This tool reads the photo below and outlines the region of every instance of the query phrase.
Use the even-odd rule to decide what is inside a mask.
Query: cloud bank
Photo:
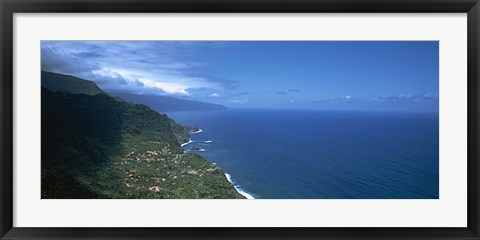
[[[343,96],[334,98],[330,98],[321,100],[312,100],[317,101],[331,103],[406,103],[410,104],[415,103],[438,103],[439,97],[439,93],[425,93],[423,94],[409,94],[391,95],[373,98],[357,98],[350,96]]]
[[[139,94],[189,96],[193,95],[195,90],[199,89],[215,91],[235,88],[235,82],[216,76],[203,75],[200,70],[207,63],[191,61],[190,51],[198,47],[202,47],[206,44],[211,44],[207,47],[224,47],[210,43],[190,42],[182,41],[178,42],[164,41],[41,41],[42,70],[72,75],[94,81],[103,89],[113,92],[125,92]]]

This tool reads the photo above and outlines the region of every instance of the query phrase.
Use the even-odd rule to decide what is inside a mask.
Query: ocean
[[[229,179],[243,195],[259,199],[439,199],[439,124],[438,113],[338,111],[314,110],[290,110],[228,109],[215,111],[172,112],[167,114],[180,124],[199,127],[202,131],[191,134],[191,143],[182,146],[188,152],[195,152],[215,163],[223,169]]]

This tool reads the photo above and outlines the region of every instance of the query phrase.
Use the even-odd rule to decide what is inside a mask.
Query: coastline
[[[188,141],[184,143],[183,143],[179,146],[183,147],[193,142],[190,137],[189,135]],[[200,133],[204,131],[201,129],[196,130],[198,131],[193,131],[188,133],[188,135],[193,134]]]
[[[193,142],[190,138],[189,138],[188,142],[186,142],[180,145],[182,147],[189,144]]]
[[[199,128],[197,131],[190,132],[189,134],[194,134],[203,132],[203,130]]]
[[[255,199],[255,197],[249,193],[241,189],[241,188],[239,185],[235,184],[231,177],[231,175],[227,173],[224,173],[225,176],[228,181],[240,195],[244,196],[247,199]],[[183,147],[193,142],[189,136],[189,140],[181,145],[181,147]],[[203,132],[203,130],[199,128],[197,131],[190,132],[189,135],[192,134],[195,134]],[[207,141],[206,142],[210,143],[213,141]],[[216,163],[213,163],[212,161],[212,163],[216,165]],[[211,161],[207,159],[207,160],[211,162]],[[202,150],[204,150],[203,148]]]
[[[235,184],[231,178],[231,175],[227,173],[225,173],[225,175],[227,179],[233,186],[237,192],[248,199],[255,199],[255,197],[249,193],[241,189],[240,186]]]

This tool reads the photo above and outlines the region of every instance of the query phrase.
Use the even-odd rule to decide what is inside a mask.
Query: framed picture
[[[477,0],[457,1],[304,1],[300,2],[273,0],[244,2],[240,1],[38,1],[2,1],[1,164],[1,239],[137,239],[141,238],[158,239],[358,239],[362,238],[397,239],[479,239],[478,133],[479,5]]]

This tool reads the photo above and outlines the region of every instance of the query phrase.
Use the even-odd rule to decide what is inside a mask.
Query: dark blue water
[[[434,199],[439,197],[438,161],[439,157],[438,113],[347,112],[311,110],[244,110],[230,109],[218,111],[169,113],[168,115],[180,123],[200,127],[204,132],[190,135],[194,142],[185,146],[186,150],[196,147],[203,150],[195,152],[216,163],[245,191],[257,198],[270,199],[382,199],[386,198],[407,199]]]

